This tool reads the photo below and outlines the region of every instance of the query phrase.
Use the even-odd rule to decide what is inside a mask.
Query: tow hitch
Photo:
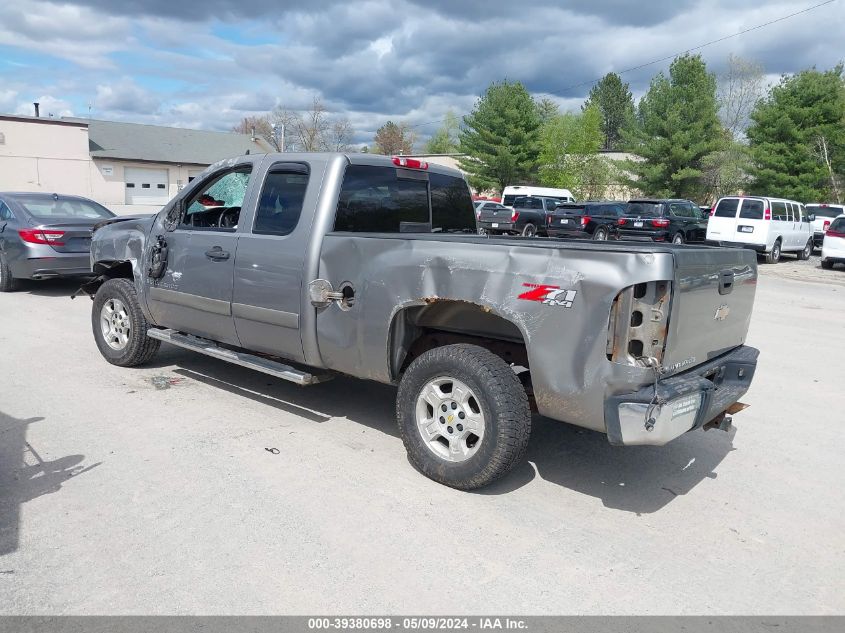
[[[707,431],[713,429],[717,429],[723,431],[729,431],[732,426],[732,415],[737,413],[749,407],[750,405],[740,402],[736,402],[728,407],[727,409],[712,420],[703,425],[703,430]]]

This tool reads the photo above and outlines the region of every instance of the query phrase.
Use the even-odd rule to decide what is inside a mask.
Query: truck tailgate
[[[757,269],[756,254],[751,250],[724,248],[682,248],[674,249],[675,274],[673,298],[663,365],[669,373],[692,367],[724,353],[744,343],[747,335],[757,283]]]

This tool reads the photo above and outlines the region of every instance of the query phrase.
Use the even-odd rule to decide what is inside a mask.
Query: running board
[[[255,370],[304,386],[324,382],[331,379],[332,375],[327,373],[313,374],[288,365],[250,354],[226,349],[209,340],[186,334],[170,329],[149,328],[146,336],[162,341],[218,359]]]

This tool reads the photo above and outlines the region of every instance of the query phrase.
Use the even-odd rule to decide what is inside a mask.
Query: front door
[[[150,280],[147,295],[148,308],[157,324],[232,345],[239,345],[232,314],[232,292],[238,236],[237,229],[241,208],[248,190],[252,165],[248,162],[212,173],[184,202],[179,202],[168,215],[161,214],[152,234],[150,248],[154,247],[159,234],[164,237],[167,247],[167,270],[159,280]]]
[[[239,340],[244,347],[293,360],[304,360],[300,331],[300,320],[303,268],[314,209],[316,209],[322,174],[310,174],[310,166],[304,163],[278,162],[269,167],[263,182],[251,227],[245,227],[240,239],[235,264],[235,278],[232,310]]]

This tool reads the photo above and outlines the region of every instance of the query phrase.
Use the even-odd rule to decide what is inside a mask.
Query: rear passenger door
[[[277,162],[270,165],[264,176],[251,222],[240,237],[235,265],[235,275],[232,310],[238,337],[243,347],[297,361],[304,360],[300,329],[300,319],[304,261],[313,214],[317,204],[321,174],[312,174],[313,164],[296,162]]]

